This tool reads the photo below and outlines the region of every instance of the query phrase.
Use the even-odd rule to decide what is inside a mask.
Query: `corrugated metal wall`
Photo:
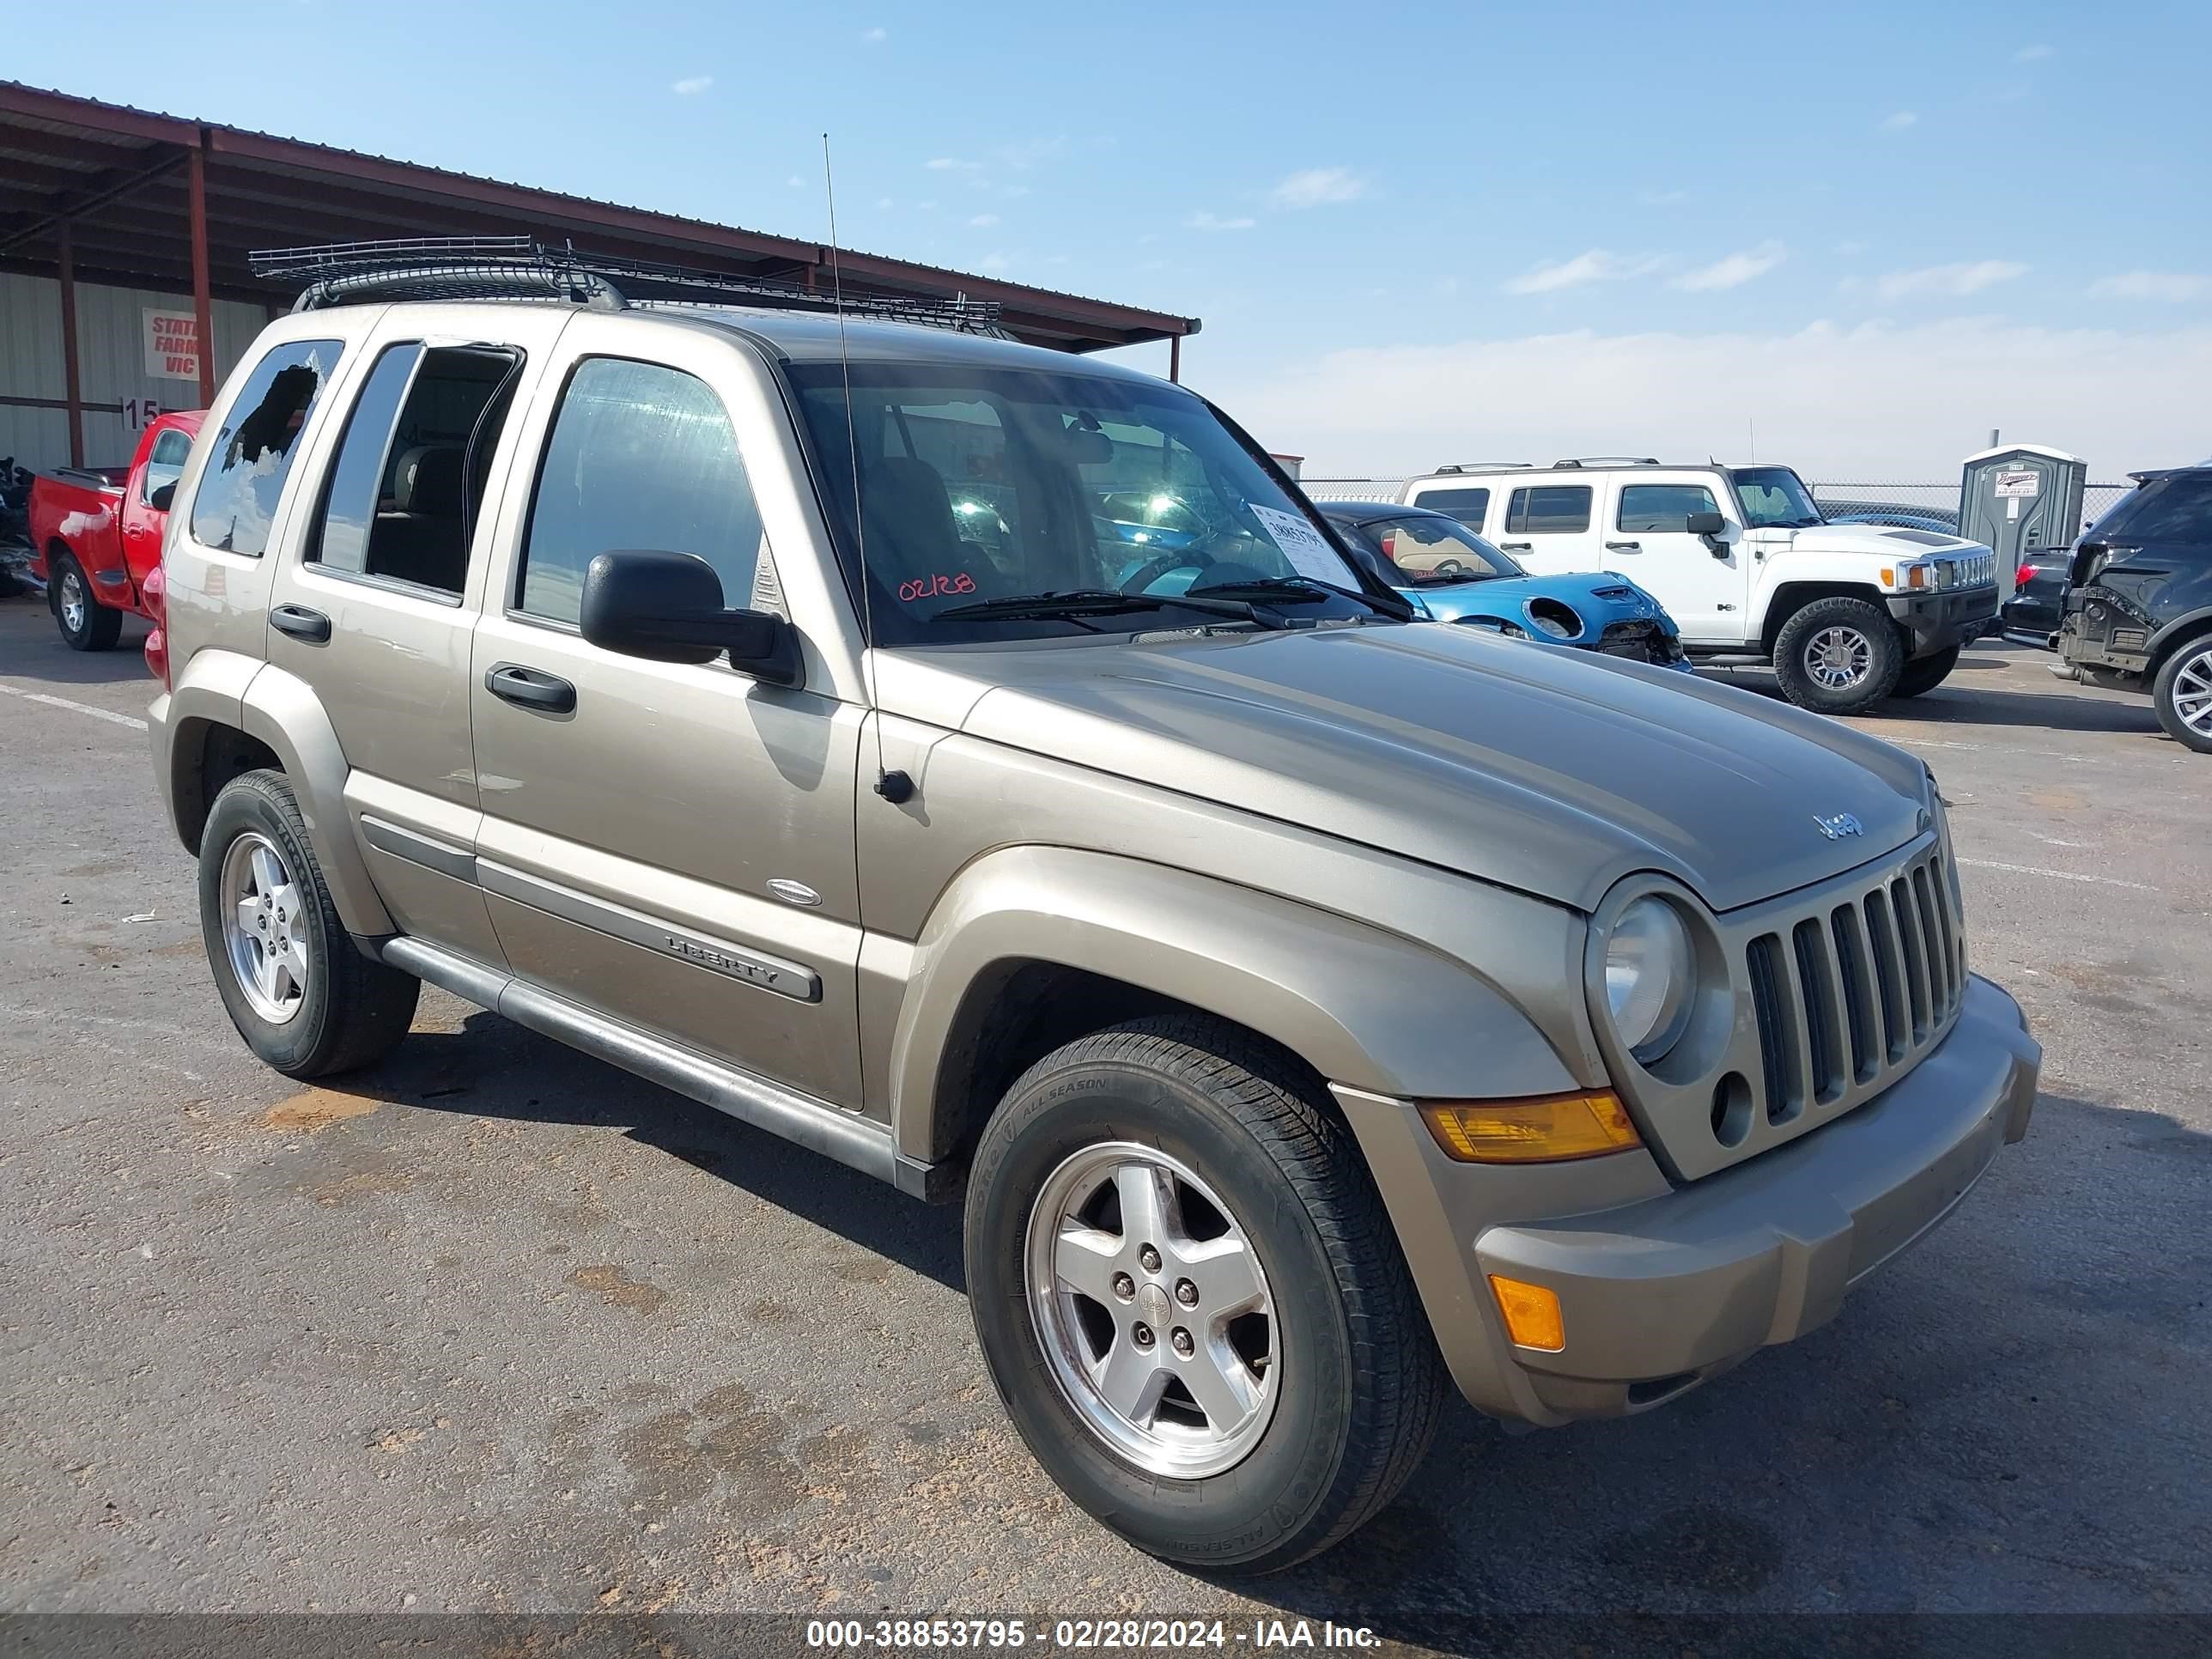
[[[86,464],[96,466],[127,463],[150,410],[194,408],[198,403],[198,379],[174,379],[148,374],[146,311],[191,312],[190,295],[78,283],[76,289],[82,398],[87,403],[125,405],[125,414],[86,412],[83,420]],[[52,278],[0,272],[0,394],[62,399],[65,393],[58,282]],[[66,416],[63,410],[0,404],[0,453],[38,471],[69,462]],[[264,325],[270,313],[259,306],[216,299],[212,305],[216,375],[218,385]]]

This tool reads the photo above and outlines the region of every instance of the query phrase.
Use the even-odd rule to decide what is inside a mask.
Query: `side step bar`
[[[453,994],[593,1056],[930,1201],[945,1201],[956,1184],[948,1168],[900,1155],[889,1127],[738,1069],[726,1066],[419,939],[401,936],[383,940],[378,952],[383,961]]]

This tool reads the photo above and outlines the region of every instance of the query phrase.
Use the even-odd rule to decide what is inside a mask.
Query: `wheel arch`
[[[2152,636],[2147,646],[2145,678],[2154,678],[2168,658],[2190,643],[2204,635],[2212,635],[2212,605],[2188,612],[2160,627]]]
[[[1139,1013],[1174,1008],[1218,1017],[1294,1055],[1317,1080],[1398,1097],[1504,1097],[1573,1089],[1574,1075],[1537,1028],[1495,987],[1423,944],[1291,900],[1182,871],[1107,854],[1030,846],[980,859],[946,890],[915,945],[888,1053],[891,1123],[902,1153],[933,1163],[957,1158],[995,1109],[1007,1083],[1051,1047]]]
[[[1781,630],[1794,616],[1813,603],[1831,598],[1856,599],[1871,603],[1886,614],[1885,598],[1879,587],[1869,582],[1838,579],[1823,580],[1797,580],[1781,581],[1770,591],[1762,623],[1762,647],[1770,656],[1775,650]]]

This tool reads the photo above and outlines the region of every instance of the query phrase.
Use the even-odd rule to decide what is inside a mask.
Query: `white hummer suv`
[[[1513,463],[1445,466],[1401,486],[1400,499],[1452,514],[1539,573],[1608,570],[1628,577],[1657,598],[1675,621],[1692,659],[1713,666],[1772,663],[1784,693],[1799,706],[1832,714],[1857,714],[1887,696],[1914,696],[1940,684],[2005,597],[1995,555],[1984,545],[1916,529],[1826,522],[1802,479],[1786,465],[1663,465],[1646,458],[1564,459],[1547,468]]]

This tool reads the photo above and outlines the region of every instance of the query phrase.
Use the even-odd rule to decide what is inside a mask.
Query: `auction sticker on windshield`
[[[1298,574],[1322,582],[1342,586],[1349,575],[1341,560],[1316,529],[1297,514],[1248,501],[1248,508]]]

